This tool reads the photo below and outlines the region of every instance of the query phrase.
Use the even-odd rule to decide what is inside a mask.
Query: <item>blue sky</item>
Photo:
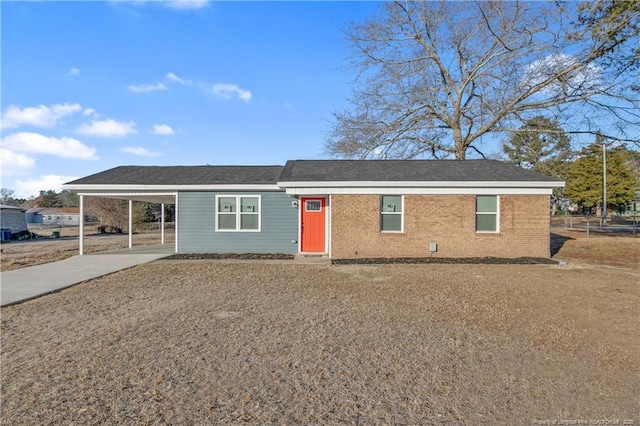
[[[13,189],[20,198],[38,194],[38,190],[59,189],[61,183],[120,165],[271,164],[283,164],[289,158],[325,158],[324,143],[333,112],[345,108],[354,74],[346,68],[350,48],[343,33],[350,22],[363,20],[374,12],[380,3],[356,2],[163,2],[1,2],[1,10],[2,187]]]

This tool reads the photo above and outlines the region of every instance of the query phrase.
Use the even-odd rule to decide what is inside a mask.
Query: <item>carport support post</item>
[[[164,214],[165,207],[164,203],[161,203],[161,244],[164,244],[165,242],[165,212]]]
[[[129,215],[128,219],[129,219],[128,227],[129,247],[130,248],[132,248],[132,226],[133,206],[131,198],[129,201]]]
[[[79,255],[83,255],[84,249],[84,212],[84,196],[79,194],[79,251]]]
[[[175,253],[178,253],[179,233],[179,218],[178,214],[179,210],[179,196],[177,192],[175,193],[174,202],[174,214],[173,218],[174,222],[174,229],[175,243],[174,241],[175,247]]]

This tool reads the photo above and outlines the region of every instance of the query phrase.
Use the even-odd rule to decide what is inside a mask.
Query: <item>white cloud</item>
[[[60,118],[73,114],[83,108],[78,104],[73,104],[66,103],[62,104],[55,104],[50,106],[42,105],[35,107],[28,107],[22,108],[12,105],[8,107],[6,111],[2,114],[1,123],[1,128],[13,128],[25,125],[30,126],[44,128],[49,128],[54,127]]]
[[[0,172],[5,176],[22,174],[35,166],[35,160],[25,155],[14,152],[4,148],[0,148]]]
[[[155,91],[164,90],[166,89],[166,87],[163,83],[159,82],[155,84],[139,85],[129,85],[128,87],[130,91],[135,92],[151,92]]]
[[[152,157],[161,155],[161,153],[157,152],[151,152],[142,147],[122,147],[121,151],[132,154],[140,156],[147,156]]]
[[[181,84],[186,85],[190,84],[190,81],[182,79],[174,73],[172,72],[170,72],[166,74],[166,78],[170,80]]]
[[[73,76],[79,76],[80,74],[80,69],[75,67],[71,67],[68,73],[68,75]]]
[[[78,179],[78,177],[74,176],[52,175],[45,175],[37,179],[19,180],[15,180],[15,190],[18,197],[28,197],[38,195],[40,190],[53,190],[58,191],[62,190],[62,186],[64,183]]]
[[[85,124],[77,128],[76,132],[83,135],[102,137],[122,137],[131,134],[136,134],[137,132],[135,128],[135,122],[131,121],[127,122],[119,122],[111,119],[99,121],[95,120],[89,124]]]
[[[252,92],[249,90],[244,89],[235,84],[227,83],[217,83],[213,84],[205,81],[196,81],[189,79],[185,79],[172,72],[168,72],[165,76],[167,80],[183,85],[183,86],[194,87],[208,94],[212,94],[219,98],[228,100],[236,98],[249,103],[253,97]]]
[[[601,79],[602,69],[596,65],[592,64],[588,64],[585,66],[579,66],[565,75],[563,81],[557,78],[545,89],[557,92],[562,91],[575,95],[584,92],[588,92],[597,89],[602,83]],[[532,62],[527,68],[524,75],[523,84],[530,86],[534,86],[542,83],[566,69],[578,65],[577,59],[573,56],[565,54],[555,54],[547,56],[543,59]]]
[[[19,132],[2,138],[2,146],[7,149],[20,153],[45,154],[52,155],[64,158],[93,159],[98,159],[95,155],[96,149],[87,146],[75,139],[67,137],[58,138],[45,136],[38,133],[26,132]]]
[[[82,113],[82,115],[87,116],[92,116],[97,117],[98,115],[96,110],[92,108],[86,108]]]
[[[157,135],[174,135],[175,131],[169,126],[165,124],[160,124],[158,125],[154,125],[153,128],[153,133]]]
[[[230,99],[236,95],[241,101],[248,102],[252,99],[252,94],[249,90],[242,89],[238,86],[234,84],[222,83],[217,83],[212,86],[212,92],[214,95],[223,99]]]
[[[171,1],[166,1],[162,2],[163,5],[169,8],[173,9],[184,10],[197,9],[201,9],[208,6],[208,0],[173,0]]]

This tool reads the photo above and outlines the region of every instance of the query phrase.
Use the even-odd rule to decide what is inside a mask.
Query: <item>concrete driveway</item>
[[[43,295],[58,291],[63,289],[88,280],[172,255],[175,249],[173,244],[137,247],[130,249],[122,249],[73,257],[60,261],[0,273],[0,306],[5,306],[36,298]]]

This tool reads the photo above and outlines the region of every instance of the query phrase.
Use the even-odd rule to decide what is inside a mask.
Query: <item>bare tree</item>
[[[397,2],[383,3],[381,14],[363,23],[353,24],[348,32],[354,51],[352,65],[358,72],[349,110],[335,113],[335,123],[326,144],[329,154],[342,157],[379,158],[412,158],[422,156],[465,158],[469,150],[483,157],[482,142],[487,135],[518,131],[527,120],[540,115],[561,123],[568,133],[594,133],[602,124],[602,115],[631,127],[637,139],[639,118],[637,95],[628,95],[634,78],[628,71],[600,66],[597,62],[618,45],[638,40],[636,32],[623,41],[594,37],[587,31],[578,34],[565,9],[551,2]],[[607,136],[611,139],[630,140],[623,125]]]
[[[87,197],[87,211],[90,211],[97,219],[101,223],[97,230],[101,233],[110,232],[120,233],[129,227],[129,218],[128,201],[119,199],[95,197]],[[160,204],[138,201],[133,202],[132,220],[133,230],[140,229],[145,223],[159,221],[160,211]]]
[[[603,59],[602,64],[611,67],[626,68],[637,71],[640,64],[640,44],[627,42],[637,37],[640,31],[640,2],[633,0],[594,0],[582,2],[578,6],[578,15],[576,23],[576,31],[570,36],[577,40],[582,40],[587,36],[600,42],[598,44],[603,50],[596,53]],[[634,90],[640,90],[636,83]]]
[[[14,199],[14,197],[15,191],[4,187],[0,189],[0,204],[7,205],[12,205],[11,203]]]
[[[126,200],[96,197],[88,197],[86,208],[97,218],[100,223],[99,232],[107,232],[107,229],[111,230],[117,233],[121,233],[121,231],[128,228],[128,204]]]

